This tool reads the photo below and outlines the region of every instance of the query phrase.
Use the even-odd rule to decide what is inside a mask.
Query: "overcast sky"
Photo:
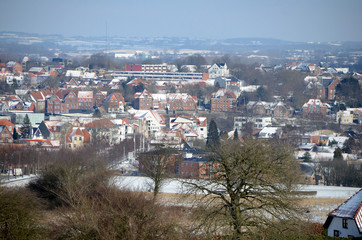
[[[64,36],[105,36],[107,27],[109,36],[174,37],[211,38],[254,38],[258,37],[297,41],[362,41],[362,0],[217,0],[77,0],[1,0],[0,31],[13,31],[44,34],[60,34]]]

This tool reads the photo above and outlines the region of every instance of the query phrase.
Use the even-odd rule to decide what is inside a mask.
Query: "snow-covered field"
[[[330,186],[312,185],[300,185],[300,191],[313,192],[317,194],[309,196],[316,198],[335,198],[346,199],[356,193],[361,188],[343,187]],[[146,177],[132,176],[124,176],[120,177],[114,178],[114,182],[118,187],[128,189],[128,190],[145,191],[143,192],[149,191],[150,187],[150,183],[152,183],[150,179]],[[166,193],[185,193],[186,188],[182,184],[180,181],[171,179],[167,181],[161,189],[161,192]]]

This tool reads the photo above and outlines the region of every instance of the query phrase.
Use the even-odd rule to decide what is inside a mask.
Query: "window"
[[[342,224],[343,228],[349,229],[348,228],[348,223],[347,219],[342,219]]]
[[[340,234],[338,230],[334,230],[334,237],[339,237],[339,233]]]

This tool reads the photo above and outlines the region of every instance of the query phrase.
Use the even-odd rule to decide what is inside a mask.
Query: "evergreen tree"
[[[19,139],[19,134],[17,132],[15,127],[14,126],[13,133],[13,140],[16,141]]]
[[[334,152],[333,159],[336,160],[343,160],[342,150],[340,148],[336,148]]]
[[[302,158],[303,158],[303,162],[311,162],[312,158],[311,159],[311,155],[308,151],[306,152],[305,152]]]
[[[234,132],[234,137],[233,138],[234,140],[238,140],[239,139],[238,135],[238,131],[236,128]]]
[[[217,126],[214,120],[212,119],[209,126],[207,139],[206,146],[211,149],[218,147],[220,143],[219,134]]]
[[[23,138],[27,138],[29,136],[31,128],[31,123],[29,118],[27,114],[26,114],[24,118],[22,127],[21,128],[21,134]]]

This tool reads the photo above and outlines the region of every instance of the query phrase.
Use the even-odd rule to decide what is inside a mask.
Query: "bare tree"
[[[234,141],[228,142],[213,152],[210,160],[216,167],[211,175],[210,181],[183,181],[194,193],[203,194],[202,201],[198,202],[198,206],[202,206],[202,213],[199,226],[198,231],[202,230],[215,231],[223,235],[230,233],[232,239],[238,239],[257,233],[256,229],[261,229],[265,227],[274,227],[277,222],[295,218],[297,210],[295,202],[295,184],[299,179],[298,167],[293,155],[293,151],[284,145],[258,140],[248,139],[244,144]]]
[[[155,199],[166,179],[171,176],[175,174],[175,165],[178,160],[179,156],[178,156],[176,151],[170,148],[166,148],[160,145],[154,150],[141,154],[139,160],[140,171],[146,174],[153,182],[151,186],[154,195],[154,199]]]

